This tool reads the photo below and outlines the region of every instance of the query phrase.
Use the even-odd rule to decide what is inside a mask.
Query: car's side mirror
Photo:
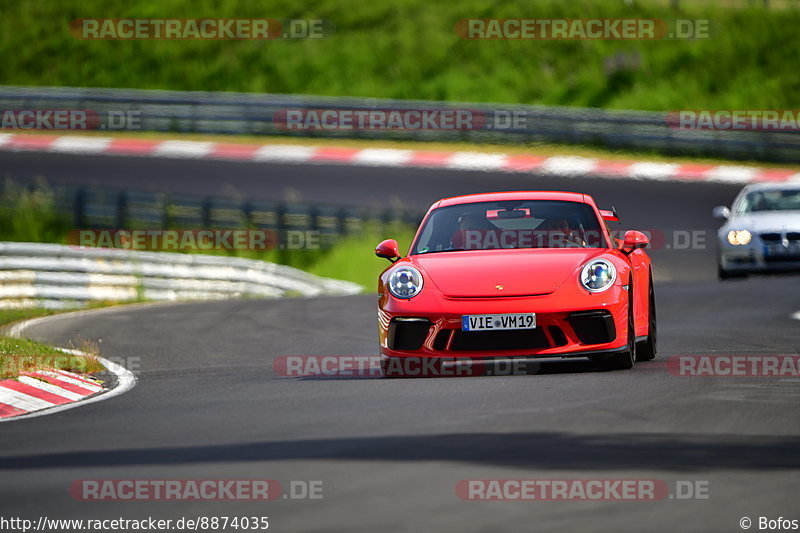
[[[638,231],[630,230],[625,233],[621,251],[624,253],[629,254],[635,250],[647,247],[649,244],[649,238],[643,233]]]
[[[730,209],[725,206],[718,206],[713,209],[712,214],[714,218],[729,219],[730,217]]]
[[[376,256],[381,257],[393,262],[400,258],[399,248],[396,240],[392,239],[388,239],[383,241],[377,245],[375,252]]]

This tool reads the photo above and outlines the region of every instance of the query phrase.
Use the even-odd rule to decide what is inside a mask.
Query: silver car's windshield
[[[770,211],[800,211],[800,190],[787,189],[787,190],[776,189],[772,190],[758,190],[747,193],[738,206],[737,212],[741,214],[748,213]]]
[[[439,208],[428,217],[412,250],[412,254],[475,250],[530,248],[597,248],[606,247],[606,240],[599,220],[593,208],[585,203],[565,201],[530,201],[518,200],[461,204]]]

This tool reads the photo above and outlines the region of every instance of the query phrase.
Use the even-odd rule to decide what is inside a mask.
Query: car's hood
[[[796,211],[763,211],[733,217],[725,226],[726,230],[735,230],[746,229],[752,232],[764,232],[788,230],[800,231],[800,212]]]
[[[448,297],[486,297],[536,295],[552,293],[567,280],[574,277],[576,270],[592,258],[602,254],[608,250],[593,248],[564,249],[527,249],[450,252],[414,255],[411,259],[424,271],[424,275]]]

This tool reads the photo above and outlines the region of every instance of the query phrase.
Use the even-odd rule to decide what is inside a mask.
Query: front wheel
[[[631,284],[629,290],[628,323],[628,342],[626,350],[617,354],[606,356],[601,360],[604,367],[611,370],[625,370],[630,369],[634,366],[636,359],[636,342],[633,302],[633,285]]]

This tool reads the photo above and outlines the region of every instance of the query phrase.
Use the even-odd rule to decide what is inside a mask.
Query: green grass
[[[104,368],[94,356],[99,353],[98,347],[91,343],[85,342],[78,348],[91,355],[81,356],[66,354],[53,346],[35,341],[4,336],[0,336],[0,379],[12,379],[18,376],[20,372],[54,368],[84,374],[102,371]],[[63,311],[51,310],[39,308],[0,310],[0,327],[22,320],[55,314]]]
[[[6,326],[15,322],[44,316],[48,316],[60,313],[73,311],[73,309],[67,309],[63,310],[39,308],[21,308],[19,309],[0,309],[0,327]],[[86,306],[80,309],[96,309],[113,306],[118,304],[118,302],[97,300],[89,302]]]
[[[97,344],[86,340],[79,342],[76,348],[89,355],[84,356],[65,353],[59,349],[50,345],[31,340],[5,336],[0,335],[0,379],[14,379],[22,372],[27,372],[43,369],[58,369],[83,374],[89,374],[106,370],[96,357],[100,351]],[[0,309],[0,327],[5,326],[23,320],[66,312],[70,310],[54,310],[39,308],[27,308],[25,309]],[[115,302],[106,302],[98,301],[89,303],[88,308],[97,308],[115,305]]]
[[[87,374],[104,370],[102,365],[93,355],[81,356],[65,354],[53,346],[26,339],[22,339],[0,336],[0,379],[12,379],[17,377],[20,373],[42,369],[58,369]]]
[[[32,318],[51,315],[56,313],[59,311],[40,308],[27,308],[23,309],[0,309],[0,327],[15,322]]]
[[[223,0],[41,0],[0,3],[0,49],[6,52],[0,65],[0,84],[52,85],[194,90],[213,90],[516,103],[655,110],[711,108],[794,108],[800,88],[798,64],[800,13],[795,2],[780,9],[763,9],[757,1],[752,7],[732,8],[707,2],[682,2],[683,12],[674,12],[667,2],[624,2],[620,0],[539,0],[431,2],[427,0],[319,0],[314,2]],[[103,17],[175,18],[234,17],[326,19],[335,25],[335,33],[322,40],[264,41],[98,41],[75,39],[67,29],[71,19]],[[461,40],[452,29],[458,19],[478,17],[519,18],[701,18],[713,20],[714,37],[706,40],[600,41]]]
[[[33,190],[21,187],[11,180],[5,180],[4,194],[0,198],[0,241],[37,242],[65,243],[71,226],[72,220],[70,216],[59,212],[55,209],[56,201],[52,190],[46,186],[43,180],[39,180],[37,187]]]
[[[388,226],[368,223],[363,231],[339,238],[329,247],[319,249],[287,250],[237,250],[190,252],[211,255],[221,255],[273,262],[304,270],[319,276],[354,282],[371,292],[377,288],[377,277],[389,264],[387,260],[376,257],[374,251],[377,244],[384,239],[393,238],[398,241],[401,252],[407,251],[415,234],[416,228],[403,224],[396,223]]]
[[[376,229],[369,230],[360,235],[344,238],[307,270],[312,273],[320,276],[351,281],[362,285],[367,290],[374,293],[377,289],[377,282],[379,274],[391,264],[387,260],[374,256],[374,249],[379,242],[387,238],[393,238],[398,241],[401,253],[405,254],[409,248],[415,233],[414,228],[399,226],[383,231]]]

